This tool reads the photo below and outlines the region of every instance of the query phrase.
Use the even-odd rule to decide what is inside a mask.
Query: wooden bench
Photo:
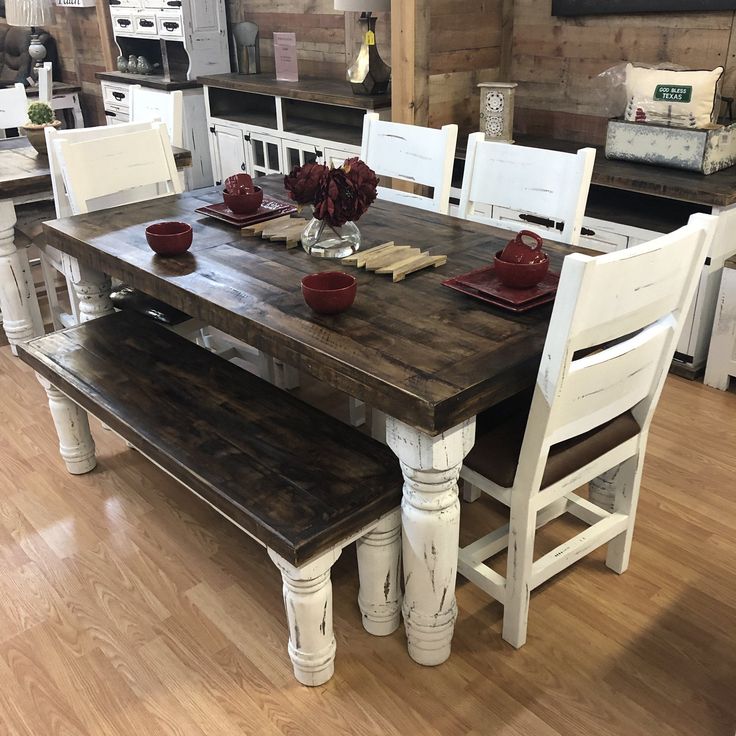
[[[86,411],[91,413],[262,545],[281,572],[289,632],[289,652],[297,679],[308,686],[325,683],[334,671],[335,641],[332,630],[330,569],[344,547],[356,540],[360,582],[359,601],[364,628],[374,635],[387,635],[399,626],[400,505],[402,478],[397,460],[388,448],[138,314],[120,312],[33,340],[19,347],[21,358],[36,371],[46,389],[60,442],[60,452],[71,474],[91,471],[96,464]]]
[[[725,262],[722,275],[709,351],[704,379],[704,384],[727,391],[731,377],[736,377],[736,256]]]

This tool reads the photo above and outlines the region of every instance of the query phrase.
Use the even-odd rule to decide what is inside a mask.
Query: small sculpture
[[[150,62],[143,56],[139,56],[137,62],[137,73],[144,75],[150,74],[152,70],[152,66]]]
[[[118,71],[124,73],[128,71],[128,62],[124,56],[121,55],[117,57],[117,67]]]
[[[137,73],[137,68],[138,60],[136,54],[130,54],[128,61],[128,72],[133,74]]]

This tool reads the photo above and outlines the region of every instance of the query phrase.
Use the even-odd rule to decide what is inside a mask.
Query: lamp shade
[[[17,26],[41,26],[53,23],[53,4],[52,0],[6,0],[6,21],[8,25]]]
[[[391,0],[334,0],[334,8],[337,10],[361,12],[388,12],[391,8]]]

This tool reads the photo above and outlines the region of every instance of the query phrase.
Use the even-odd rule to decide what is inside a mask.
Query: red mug
[[[528,264],[539,263],[545,260],[547,256],[542,252],[543,239],[535,233],[527,230],[522,230],[517,234],[515,238],[507,243],[501,254],[501,260],[512,263]],[[524,238],[530,239],[534,242],[532,245],[524,242]]]

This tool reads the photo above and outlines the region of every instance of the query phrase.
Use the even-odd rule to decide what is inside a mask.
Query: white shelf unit
[[[364,115],[372,108],[342,105],[333,102],[297,99],[284,94],[271,94],[214,86],[206,83],[204,88],[208,119],[213,176],[216,184],[221,184],[230,174],[242,171],[255,177],[275,173],[288,173],[293,167],[312,161],[339,165],[347,158],[359,156]],[[383,115],[390,114],[387,106]]]

